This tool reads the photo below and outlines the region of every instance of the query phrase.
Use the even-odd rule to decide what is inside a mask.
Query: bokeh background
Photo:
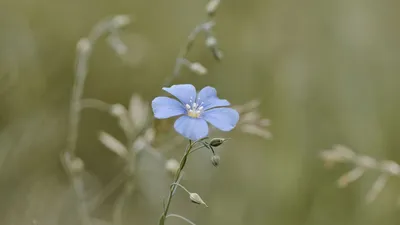
[[[208,152],[204,151],[190,159],[184,183],[191,191],[199,193],[210,207],[206,208],[190,203],[182,191],[174,201],[171,212],[182,214],[199,224],[354,225],[399,224],[398,201],[400,183],[392,178],[375,202],[366,205],[365,196],[379,173],[370,172],[344,189],[338,189],[336,179],[353,167],[346,165],[339,165],[328,171],[318,156],[319,152],[336,144],[343,144],[362,154],[366,154],[378,159],[400,160],[398,135],[400,131],[399,83],[400,57],[399,1],[337,0],[243,0],[222,1],[217,14],[215,32],[224,55],[222,62],[216,62],[200,37],[188,58],[202,63],[210,72],[204,76],[199,76],[186,69],[174,83],[193,83],[199,88],[208,85],[216,87],[220,95],[236,104],[243,104],[253,99],[261,99],[261,114],[273,122],[269,128],[274,138],[269,140],[235,131],[228,134],[214,134],[232,137],[220,153],[222,163],[217,169],[211,165]],[[125,56],[117,56],[102,39],[98,42],[90,62],[90,72],[86,83],[85,96],[100,99],[106,102],[127,105],[132,94],[136,93],[149,101],[159,94],[164,78],[171,74],[180,47],[184,44],[191,29],[205,19],[205,1],[172,0],[168,1],[102,0],[38,0],[34,1],[14,0],[0,0],[0,223],[6,225],[28,225],[79,224],[75,195],[60,163],[59,154],[65,148],[69,101],[73,84],[76,43],[101,19],[117,14],[130,14],[135,21],[120,33],[130,50]],[[101,189],[121,171],[123,161],[98,142],[97,133],[103,129],[119,138],[124,138],[114,118],[103,112],[88,110],[83,113],[78,144],[78,155],[84,160],[87,172],[85,179],[88,196]],[[163,165],[149,157],[143,159],[138,188],[125,202],[122,224],[156,224],[162,209],[161,198],[167,194],[170,177],[166,176]],[[117,189],[93,214],[96,219],[94,224],[111,224],[114,203],[121,189]],[[178,159],[184,146],[168,155]],[[172,219],[167,224],[185,224],[182,220]],[[161,138],[170,131],[160,130],[156,136]]]

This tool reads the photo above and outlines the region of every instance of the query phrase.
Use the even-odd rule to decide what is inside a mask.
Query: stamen
[[[205,102],[201,102],[201,104],[198,104],[199,101],[200,103],[200,98],[198,98],[194,101],[193,102],[193,97],[190,97],[189,104],[186,104],[185,106],[187,110],[188,114],[188,116],[195,118],[199,118],[202,113],[204,107],[202,106],[204,103]]]

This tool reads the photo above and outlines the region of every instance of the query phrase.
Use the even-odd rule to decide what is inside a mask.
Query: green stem
[[[173,183],[172,182],[171,187],[179,186],[180,187],[190,195],[192,193],[188,191],[184,186],[179,183]]]
[[[170,214],[166,217],[168,218],[169,217],[174,217],[179,218],[183,220],[192,225],[197,225],[195,223],[184,217],[176,214]]]
[[[189,141],[189,144],[180,162],[180,164],[179,168],[176,173],[173,182],[174,184],[178,184],[178,180],[182,171],[183,171],[184,167],[185,167],[188,156],[192,148],[196,143],[195,141],[192,145],[192,141]],[[173,195],[175,185],[171,185],[169,195],[165,206],[164,211],[161,216],[159,221],[159,225],[164,225],[167,217],[168,212],[171,202]]]

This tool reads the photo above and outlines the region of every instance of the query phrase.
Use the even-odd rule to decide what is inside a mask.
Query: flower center
[[[199,105],[197,102],[200,102],[200,98],[197,99],[197,101],[193,101],[191,96],[189,104],[186,104],[185,106],[187,110],[189,116],[193,118],[199,118],[201,115],[203,111],[203,103],[202,101]]]

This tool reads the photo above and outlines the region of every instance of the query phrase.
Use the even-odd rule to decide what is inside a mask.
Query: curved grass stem
[[[177,214],[169,214],[168,213],[167,218],[170,217],[175,217],[183,220],[187,222],[192,225],[196,225],[195,223],[188,219],[184,217]]]

